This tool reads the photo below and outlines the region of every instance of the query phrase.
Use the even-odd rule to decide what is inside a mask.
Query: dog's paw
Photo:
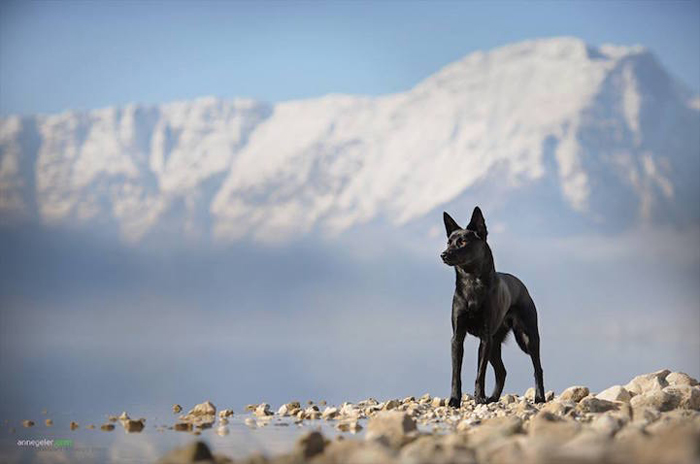
[[[488,399],[484,396],[479,395],[475,395],[474,398],[475,403],[478,404],[484,404],[488,403]]]
[[[461,403],[460,399],[455,397],[451,397],[448,402],[448,406],[455,408],[460,408]]]
[[[536,403],[545,403],[546,401],[544,395],[536,395],[534,401]]]
[[[494,396],[490,396],[484,401],[487,403],[492,403],[497,402],[501,399],[498,397]]]

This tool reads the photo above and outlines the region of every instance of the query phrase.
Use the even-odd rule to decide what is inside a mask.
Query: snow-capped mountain
[[[184,233],[230,239],[245,237],[274,241],[318,230],[336,232],[376,219],[399,225],[409,223],[475,189],[498,189],[505,198],[518,196],[527,185],[551,185],[568,209],[591,220],[634,222],[658,218],[683,222],[699,220],[700,115],[696,98],[666,73],[654,56],[642,47],[603,46],[596,48],[574,38],[552,38],[518,43],[486,52],[475,52],[437,72],[406,92],[377,97],[338,95],[272,104],[240,99],[229,101],[210,98],[152,106],[135,105],[84,112],[6,118],[0,121],[0,218],[36,218],[46,223],[115,224],[126,239],[137,240],[166,222]]]

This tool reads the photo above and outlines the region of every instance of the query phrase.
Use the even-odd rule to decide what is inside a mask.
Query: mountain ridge
[[[621,210],[635,210],[623,223],[647,220],[697,221],[700,216],[692,205],[699,192],[692,175],[698,172],[698,112],[689,104],[692,96],[667,74],[651,53],[642,47],[592,46],[572,37],[527,41],[469,55],[445,67],[407,91],[375,97],[336,94],[272,104],[246,99],[223,100],[211,97],[147,106],[139,105],[29,117],[10,117],[0,120],[0,215],[4,218],[30,217],[45,223],[115,224],[127,240],[138,241],[167,218],[184,234],[230,240],[248,237],[274,242],[318,230],[338,233],[380,217],[400,227],[461,196],[496,169],[503,173],[500,187],[517,196],[518,188],[552,176],[568,208],[595,221],[618,220]]]

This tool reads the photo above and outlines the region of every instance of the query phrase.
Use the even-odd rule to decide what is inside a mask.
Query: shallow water
[[[240,458],[255,453],[273,455],[288,452],[298,437],[306,431],[320,429],[326,437],[333,438],[338,435],[360,437],[364,431],[355,434],[334,430],[335,421],[314,420],[298,425],[290,418],[273,417],[266,426],[250,426],[245,423],[246,418],[254,417],[250,412],[236,411],[226,426],[229,433],[222,436],[217,433],[219,418],[212,428],[201,430],[201,436],[190,432],[180,432],[166,428],[175,423],[181,413],[175,414],[166,408],[148,411],[136,409],[127,411],[132,418],[146,417],[146,427],[139,433],[127,433],[118,421],[114,423],[115,429],[109,432],[100,430],[100,425],[109,422],[106,414],[83,414],[78,417],[73,413],[47,411],[46,415],[38,410],[23,417],[3,418],[0,427],[0,462],[21,463],[65,462],[78,463],[152,463],[172,449],[199,439],[205,441],[214,453],[220,453],[233,458]],[[30,446],[20,445],[19,440],[54,440],[42,446]],[[22,419],[34,420],[35,426],[28,428],[22,427]],[[79,422],[79,428],[71,432],[69,425],[71,421]],[[49,418],[53,420],[53,426],[46,426],[44,421]],[[92,430],[85,428],[90,423],[97,427]],[[56,440],[73,440],[70,444]],[[367,423],[362,419],[363,427]]]

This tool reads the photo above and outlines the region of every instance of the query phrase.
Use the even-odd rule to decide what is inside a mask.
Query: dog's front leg
[[[490,358],[492,341],[490,335],[489,335],[481,339],[478,352],[478,361],[477,376],[475,382],[475,389],[474,396],[476,404],[482,404],[487,402],[485,394],[485,387],[486,369]]]
[[[452,407],[459,408],[461,404],[462,391],[461,386],[461,369],[464,349],[463,345],[466,334],[466,329],[463,324],[456,323],[453,328],[453,335],[451,341],[452,375],[451,390],[451,394],[448,405]]]

